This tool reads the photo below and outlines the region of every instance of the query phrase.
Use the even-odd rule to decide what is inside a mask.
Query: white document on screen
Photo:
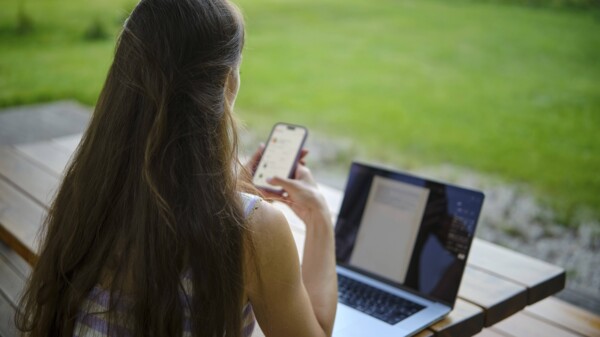
[[[408,184],[381,177],[375,176],[371,185],[367,202],[363,215],[350,261],[350,264],[375,274],[380,275],[396,282],[404,283],[411,256],[429,194],[429,189]]]

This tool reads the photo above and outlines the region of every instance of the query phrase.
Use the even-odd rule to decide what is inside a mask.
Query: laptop
[[[335,235],[339,296],[339,303],[335,321],[333,337],[393,336],[410,336],[441,319],[451,311],[454,306],[484,198],[483,193],[368,164],[353,162],[351,167],[335,229]]]

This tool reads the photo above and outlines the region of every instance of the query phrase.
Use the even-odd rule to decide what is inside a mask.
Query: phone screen
[[[255,186],[277,192],[282,191],[281,187],[270,185],[266,180],[275,176],[286,178],[291,177],[307,134],[307,129],[301,126],[278,123],[273,128],[260,161],[257,167],[253,178],[253,182]]]

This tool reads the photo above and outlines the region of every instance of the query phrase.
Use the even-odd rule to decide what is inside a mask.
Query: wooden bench
[[[472,336],[480,332],[485,327],[502,327],[495,324],[507,318],[535,314],[522,310],[527,306],[535,303],[563,289],[565,282],[565,271],[561,268],[479,239],[475,239],[464,276],[455,308],[448,317],[422,332],[419,336],[439,335],[450,336]],[[0,147],[0,237],[7,245],[5,250],[15,259],[16,253],[22,258],[21,262],[11,262],[14,266],[8,267],[24,280],[28,272],[22,261],[35,264],[37,248],[37,235],[50,202],[59,184],[64,168],[79,142],[81,134],[41,142]],[[300,253],[303,248],[304,225],[285,205],[278,205],[288,218]],[[325,186],[321,186],[335,218],[341,202],[342,192]],[[6,307],[14,307],[20,289],[12,289],[2,293],[5,303],[0,297],[0,310]],[[495,329],[488,333],[499,333]]]

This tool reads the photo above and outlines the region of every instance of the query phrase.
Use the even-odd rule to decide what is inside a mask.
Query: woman
[[[239,68],[244,35],[242,18],[236,8],[225,0],[142,0],[134,10],[125,25],[117,46],[114,60],[90,123],[46,219],[45,234],[38,261],[21,302],[17,324],[28,336],[249,336],[254,325],[254,313],[266,336],[325,336],[331,334],[337,299],[333,236],[330,215],[309,171],[304,165],[299,165],[295,180],[273,178],[271,182],[287,191],[284,199],[307,225],[305,251],[301,268],[289,226],[281,213],[255,196],[242,193],[245,179],[238,179],[236,135],[231,112],[239,85]]]

